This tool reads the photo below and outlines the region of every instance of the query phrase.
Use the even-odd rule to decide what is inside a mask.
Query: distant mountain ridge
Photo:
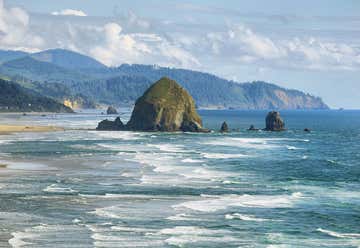
[[[204,108],[264,109],[327,109],[328,107],[320,98],[295,90],[286,89],[266,82],[239,83],[220,78],[212,74],[189,70],[137,64],[132,65],[124,64],[115,68],[107,67],[94,59],[74,52],[60,49],[54,49],[32,54],[27,54],[19,58],[17,53],[14,59],[4,62],[0,66],[0,74],[8,77],[40,93],[54,98],[62,102],[66,99],[73,99],[77,96],[81,95],[82,102],[90,102],[102,104],[121,105],[133,105],[135,100],[140,96],[149,85],[165,76],[175,80],[190,92],[199,107]],[[56,94],[53,89],[61,89],[61,94]]]

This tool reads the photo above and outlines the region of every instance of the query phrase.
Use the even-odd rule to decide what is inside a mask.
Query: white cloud
[[[4,7],[3,0],[0,0],[0,47],[3,49],[24,50],[27,51],[37,51],[41,48],[44,43],[44,41],[39,35],[33,34],[29,28],[29,15],[25,11],[20,8],[10,8],[8,9]]]
[[[65,9],[60,11],[55,11],[50,14],[57,16],[59,15],[66,16],[75,16],[84,17],[88,15],[84,12],[80,10],[69,9]]]
[[[122,63],[131,63],[140,62],[139,58],[147,54],[151,54],[151,49],[144,43],[138,41],[131,35],[122,33],[122,28],[119,24],[115,23],[107,23],[103,28],[102,32],[104,36],[104,39],[101,45],[96,46],[90,50],[90,54],[99,60],[107,65],[112,66],[118,65]]]
[[[221,70],[225,67],[244,65],[266,68],[280,68],[326,70],[360,70],[360,47],[355,43],[350,43],[351,39],[341,39],[335,40],[331,35],[325,38],[316,34],[308,35],[304,31],[301,35],[287,34],[273,34],[269,35],[244,25],[212,26],[208,25],[191,26],[186,22],[178,24],[171,22],[165,24],[162,20],[155,20],[151,21],[140,18],[130,11],[124,19],[120,15],[113,18],[87,17],[83,11],[69,9],[52,13],[56,15],[68,15],[85,16],[80,18],[69,20],[48,15],[45,22],[44,17],[35,15],[31,17],[22,8],[6,8],[0,0],[0,49],[35,51],[58,47],[72,50],[92,56],[107,65],[116,66],[122,63],[142,63],[196,69],[205,69],[210,71]]]
[[[207,42],[210,51],[218,57],[225,57],[230,61],[251,64],[255,63],[263,66],[274,67],[324,70],[328,69],[335,70],[358,70],[360,67],[359,59],[360,53],[360,48],[353,45],[320,40],[319,38],[311,37],[301,39],[296,37],[288,39],[274,39],[257,33],[249,28],[242,25],[239,25],[230,29],[226,32],[208,33],[205,43]]]

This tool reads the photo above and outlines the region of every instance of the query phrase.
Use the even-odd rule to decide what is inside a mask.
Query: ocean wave
[[[228,146],[244,148],[259,149],[269,149],[279,147],[279,145],[274,143],[275,142],[280,141],[285,139],[273,138],[274,139],[268,138],[233,138],[229,137],[225,138],[223,137],[210,141],[209,141],[202,143],[206,145],[223,146]]]
[[[180,214],[173,215],[166,218],[167,220],[178,221],[201,221],[203,220],[199,218],[195,218],[188,214],[184,213],[178,213]]]
[[[201,160],[188,158],[185,159],[181,160],[182,162],[187,163],[201,163],[205,161]]]
[[[1,161],[0,162],[1,164],[5,164],[7,169],[18,170],[28,170],[32,171],[43,170],[54,170],[54,168],[52,168],[44,164],[37,163],[23,162],[2,161]]]
[[[288,150],[300,150],[303,148],[294,147],[296,146],[286,146]]]
[[[340,238],[344,238],[359,239],[360,237],[360,233],[340,233],[333,231],[328,230],[320,228],[319,228],[316,230],[322,233],[326,234],[333,237]]]
[[[245,221],[249,221],[260,222],[269,221],[269,219],[258,218],[252,215],[247,215],[236,213],[232,214],[227,214],[226,213],[225,218],[231,220],[235,219],[239,219]]]
[[[213,212],[226,209],[229,207],[243,207],[266,208],[292,208],[295,202],[302,198],[302,195],[299,191],[291,195],[227,195],[201,195],[205,200],[190,201],[179,204],[172,206],[176,209],[181,208],[185,208],[190,209],[195,211],[208,212]]]
[[[232,232],[227,230],[220,230],[218,229],[214,230],[202,227],[192,226],[177,226],[172,228],[166,228],[159,231],[159,235],[166,235],[171,237],[166,239],[165,242],[170,245],[181,246],[191,243],[199,243],[203,242],[210,243],[224,243],[229,244],[229,242],[235,242],[239,240],[231,236]]]
[[[183,148],[185,147],[181,145],[165,144],[147,144],[148,147],[153,147],[159,149],[161,151],[169,152],[174,153],[184,153],[188,151]]]
[[[44,189],[43,190],[44,192],[57,193],[73,193],[78,192],[78,191],[71,189],[73,188],[67,187],[60,187],[56,184],[52,184],[48,186]]]
[[[204,158],[213,159],[225,159],[238,158],[242,158],[249,157],[248,155],[240,154],[233,154],[217,153],[201,153],[201,154]]]
[[[98,135],[99,136],[103,138],[111,139],[130,140],[136,140],[143,139],[143,136],[145,136],[145,134],[141,133],[126,131],[116,131],[118,132],[110,131],[100,131],[102,132],[96,131],[89,131],[89,133]]]

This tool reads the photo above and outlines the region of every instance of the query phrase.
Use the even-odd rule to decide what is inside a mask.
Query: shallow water
[[[87,130],[44,133],[25,133],[0,136],[0,164],[7,164],[7,168],[0,168],[0,247],[221,247],[360,247],[360,111],[283,111],[282,115],[286,121],[288,131],[278,133],[245,131],[252,124],[263,128],[265,111],[201,111],[205,126],[215,129],[219,128],[222,121],[226,120],[231,128],[240,129],[229,134],[151,133],[129,132],[99,132]],[[93,111],[74,115],[0,115],[0,123],[61,125],[76,128],[92,128],[105,117]],[[129,111],[123,109],[122,119],[129,119]],[[312,133],[303,133],[304,126],[312,129]]]

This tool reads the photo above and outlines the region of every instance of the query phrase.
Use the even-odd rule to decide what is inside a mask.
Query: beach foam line
[[[359,239],[360,237],[360,233],[340,233],[333,231],[320,228],[319,228],[316,230],[322,233],[326,234],[333,237],[340,238],[346,238]]]
[[[178,226],[171,228],[164,228],[157,233],[161,235],[171,236],[164,241],[169,245],[182,246],[191,243],[199,243],[204,242],[208,243],[211,242],[220,243],[224,243],[229,244],[229,242],[235,242],[239,240],[231,236],[233,232],[226,230],[220,230],[218,229],[214,230],[202,227],[194,226]]]
[[[204,142],[202,143],[206,145],[221,146],[227,146],[244,148],[261,149],[269,149],[279,147],[278,141],[282,141],[285,139],[276,138],[270,139],[272,138],[238,138],[226,137],[228,138],[220,137],[222,138],[217,138],[211,141]],[[276,144],[273,142],[277,142]]]
[[[6,165],[7,170],[8,169],[15,170],[28,170],[32,171],[43,170],[55,170],[55,169],[43,164],[38,163],[22,162],[4,161],[0,161],[0,164]]]
[[[56,184],[52,184],[48,186],[44,189],[43,190],[44,192],[55,193],[73,193],[78,192],[78,191],[71,189],[73,188],[67,187],[60,187]]]
[[[200,200],[184,202],[173,206],[174,209],[185,208],[190,209],[195,211],[208,212],[215,212],[219,210],[223,210],[229,207],[242,207],[265,208],[292,208],[295,202],[302,198],[302,195],[299,191],[291,195],[239,195],[201,195],[206,200]]]
[[[184,163],[202,163],[205,161],[203,160],[195,159],[187,158],[182,160],[180,160]]]
[[[245,221],[251,221],[258,222],[271,221],[268,219],[258,218],[252,215],[247,215],[236,213],[232,214],[227,214],[225,215],[225,219],[231,220],[235,219],[239,219]]]
[[[151,147],[159,149],[161,151],[175,153],[184,153],[188,151],[186,150],[185,150],[183,145],[164,144],[147,144],[148,147]]]
[[[213,159],[225,159],[240,158],[244,158],[249,157],[249,155],[239,154],[234,154],[218,153],[201,153],[201,154],[204,158]]]
[[[89,133],[98,135],[99,136],[103,138],[111,139],[130,140],[136,140],[143,139],[143,136],[147,135],[145,134],[136,132],[126,131],[120,131],[116,132],[112,131],[100,131],[102,132],[96,131],[88,131]]]

